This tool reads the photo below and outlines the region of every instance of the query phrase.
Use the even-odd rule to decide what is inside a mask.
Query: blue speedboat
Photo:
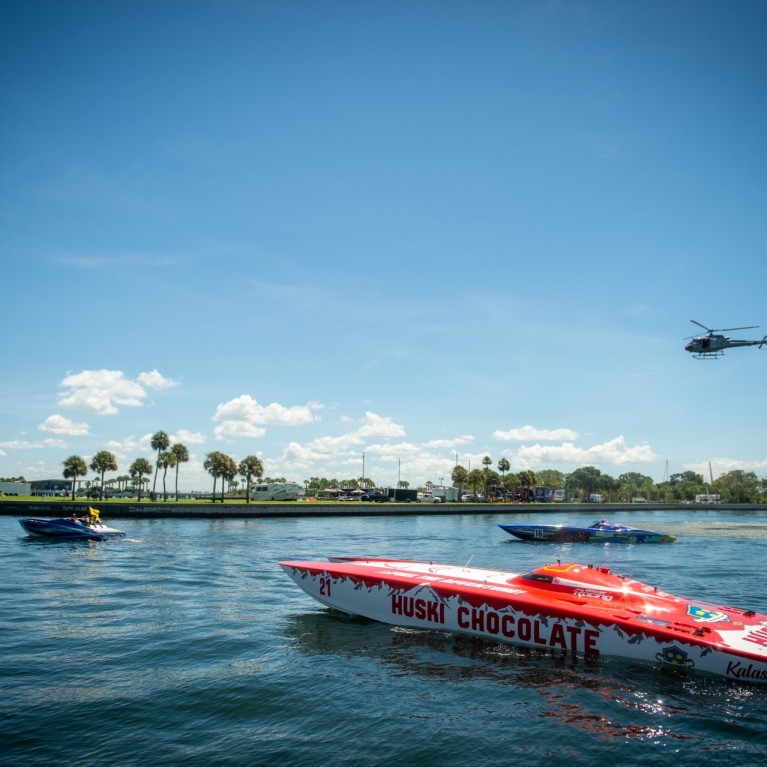
[[[98,510],[90,508],[89,514],[83,517],[74,516],[63,518],[24,518],[19,521],[24,530],[31,536],[63,541],[80,540],[92,540],[101,541],[109,539],[125,537],[125,532],[120,530],[108,527],[101,522]]]
[[[636,528],[620,524],[614,524],[602,519],[587,527],[545,524],[499,524],[500,528],[520,539],[526,541],[555,542],[596,542],[635,543],[666,543],[676,541],[675,536],[663,533]]]

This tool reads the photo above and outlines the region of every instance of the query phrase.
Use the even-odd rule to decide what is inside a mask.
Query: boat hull
[[[602,528],[539,524],[499,524],[499,527],[520,540],[536,542],[579,542],[583,543],[606,542],[631,544],[644,543],[667,543],[676,541],[675,536],[657,532],[635,528],[608,529]]]
[[[67,518],[56,519],[40,518],[26,518],[19,520],[21,526],[30,536],[54,540],[66,541],[81,540],[92,540],[101,541],[116,538],[125,538],[125,532],[99,523],[89,525]]]
[[[578,597],[580,604],[542,598],[521,583],[517,574],[484,569],[396,560],[363,560],[352,559],[329,562],[280,562],[283,569],[306,593],[328,607],[396,626],[460,633],[560,653],[590,656],[612,656],[651,663],[668,668],[705,672],[735,680],[767,684],[767,616],[665,596],[678,601],[678,611],[692,610],[692,616],[684,620],[668,620],[622,607],[615,593],[585,586]],[[712,630],[716,618],[726,626]]]

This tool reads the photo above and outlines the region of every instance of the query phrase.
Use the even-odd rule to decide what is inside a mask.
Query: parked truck
[[[568,490],[564,488],[538,487],[535,492],[535,501],[539,503],[560,503],[570,501],[570,494]]]
[[[417,490],[413,489],[399,488],[388,488],[388,496],[390,501],[402,503],[415,502],[417,501]]]
[[[441,502],[456,502],[461,500],[461,493],[458,488],[441,486],[432,486],[430,492],[433,497],[439,498]]]

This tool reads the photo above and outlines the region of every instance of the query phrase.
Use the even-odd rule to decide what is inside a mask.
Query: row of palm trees
[[[451,479],[454,486],[460,490],[467,487],[471,488],[476,495],[482,491],[487,498],[490,487],[497,486],[511,488],[518,487],[525,488],[528,492],[536,487],[538,479],[535,473],[529,470],[523,470],[514,474],[509,474],[511,467],[509,461],[505,458],[501,458],[497,463],[498,473],[491,469],[492,459],[487,455],[482,459],[483,469],[474,469],[470,471],[461,465],[456,465],[451,474]]]
[[[260,479],[264,473],[264,468],[261,459],[254,455],[247,456],[238,463],[228,454],[216,451],[207,454],[203,466],[214,478],[212,501],[216,501],[216,492],[217,479],[221,478],[221,502],[223,503],[227,484],[232,483],[238,474],[245,480],[246,488],[246,502],[250,503],[250,489],[254,479]]]
[[[178,476],[180,464],[190,461],[190,455],[187,447],[180,443],[172,444],[169,436],[163,431],[158,431],[153,435],[150,443],[153,450],[157,450],[157,460],[154,468],[146,458],[137,458],[129,468],[129,478],[137,489],[139,501],[141,497],[141,492],[147,477],[154,471],[154,480],[152,490],[152,497],[156,497],[156,486],[159,469],[163,468],[163,498],[167,500],[166,478],[168,470],[175,468],[175,496],[178,500]],[[90,469],[100,475],[100,496],[104,497],[105,472],[119,470],[115,455],[109,451],[103,450],[96,453],[91,460]],[[64,468],[63,477],[72,480],[72,501],[75,497],[78,477],[86,477],[89,468],[84,459],[76,455],[72,455],[63,462]]]
[[[165,431],[158,431],[153,435],[150,443],[153,450],[157,451],[157,458],[154,468],[146,458],[138,458],[129,467],[129,476],[117,479],[130,480],[137,493],[140,502],[143,487],[154,470],[154,478],[151,494],[152,499],[156,498],[156,489],[158,473],[162,469],[163,500],[167,500],[167,488],[166,481],[168,470],[175,468],[175,499],[178,500],[178,477],[180,464],[188,462],[190,457],[187,447],[180,443],[173,444]],[[238,463],[230,455],[217,451],[207,454],[203,467],[212,475],[214,482],[213,486],[212,501],[216,500],[217,479],[221,478],[221,501],[224,501],[226,483],[232,483],[238,474],[246,480],[246,501],[250,502],[250,489],[254,479],[260,479],[264,473],[263,462],[255,455],[248,455]],[[90,469],[100,475],[100,496],[104,497],[105,474],[109,471],[119,471],[115,454],[105,450],[96,453],[91,460]],[[63,477],[72,480],[72,499],[74,502],[78,478],[86,476],[89,468],[84,459],[76,455],[72,455],[63,462],[64,468]]]

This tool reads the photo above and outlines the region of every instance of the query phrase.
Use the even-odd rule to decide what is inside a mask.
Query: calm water
[[[128,539],[98,543],[50,543],[28,540],[15,517],[0,517],[0,657],[3,663],[0,708],[0,763],[10,765],[331,765],[437,765],[441,767],[551,763],[555,765],[763,765],[767,756],[767,689],[707,678],[672,676],[644,665],[606,659],[596,663],[431,632],[404,631],[330,612],[299,590],[276,565],[280,558],[322,558],[335,554],[369,554],[465,563],[520,571],[556,559],[609,564],[619,572],[676,592],[767,612],[764,570],[767,551],[767,517],[760,513],[696,512],[693,522],[687,514],[641,510],[615,520],[678,534],[676,544],[635,546],[522,544],[495,526],[509,516],[469,514],[451,517],[277,520],[115,520]],[[590,515],[548,514],[546,521],[592,522]]]

